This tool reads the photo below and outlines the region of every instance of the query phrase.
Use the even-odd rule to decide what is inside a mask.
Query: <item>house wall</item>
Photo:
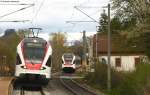
[[[118,71],[131,71],[135,70],[135,58],[140,58],[140,55],[135,55],[137,56],[111,56],[111,66],[117,70]],[[121,66],[120,67],[116,67],[116,61],[115,60],[116,58],[120,58],[121,60]],[[99,59],[101,62],[103,57],[106,61],[107,64],[108,60],[107,62],[107,56],[100,56]]]

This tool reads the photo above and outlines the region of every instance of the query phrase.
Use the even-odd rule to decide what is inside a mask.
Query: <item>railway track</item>
[[[61,83],[75,95],[98,95],[93,92],[81,86],[72,80],[70,79],[60,79]]]
[[[29,90],[28,88],[28,90],[25,88],[21,87],[21,88],[16,89],[13,94],[14,95],[48,95],[50,94],[46,94],[43,90],[41,86],[38,90]]]
[[[24,94],[24,89],[22,87],[20,90],[20,95],[24,95],[25,93]]]
[[[48,86],[44,87],[38,87],[38,89],[34,89],[33,87],[28,87],[20,85],[14,85],[13,87],[14,81],[14,79],[9,79],[7,82],[7,78],[5,79],[5,78],[0,80],[2,86],[3,83],[3,86],[2,87],[6,86],[5,88],[1,88],[0,91],[6,92],[6,93],[2,95],[74,95],[72,94],[77,95],[96,95],[96,94],[85,88],[81,86],[72,80],[70,79],[58,78],[51,80]],[[66,87],[67,89],[63,88]],[[67,90],[68,88],[70,90]],[[5,84],[7,83],[8,85]],[[0,95],[2,94],[1,92]]]

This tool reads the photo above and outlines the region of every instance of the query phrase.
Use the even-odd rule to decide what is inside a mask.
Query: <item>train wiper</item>
[[[32,63],[32,58],[31,60],[31,64],[34,65],[33,61]]]
[[[29,56],[30,61],[33,66],[34,64],[31,57]]]

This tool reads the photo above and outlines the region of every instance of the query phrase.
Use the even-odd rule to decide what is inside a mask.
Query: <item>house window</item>
[[[116,58],[115,61],[115,66],[117,67],[121,67],[121,58]]]
[[[136,58],[134,59],[135,61],[135,65],[138,65],[140,62],[140,58]]]

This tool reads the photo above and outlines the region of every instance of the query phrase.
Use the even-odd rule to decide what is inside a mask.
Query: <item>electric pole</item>
[[[108,61],[107,68],[108,66],[107,71],[107,90],[110,91],[111,89],[111,62],[110,64],[111,58],[111,39],[110,26],[110,4],[108,4]]]
[[[88,65],[88,71],[92,72],[90,71],[92,71],[93,59],[92,61],[93,55],[93,41],[92,37],[89,37],[87,41],[88,49],[88,62],[90,62],[86,65]]]
[[[83,69],[85,72],[86,68],[86,31],[83,31],[83,62],[82,60],[83,64]]]

